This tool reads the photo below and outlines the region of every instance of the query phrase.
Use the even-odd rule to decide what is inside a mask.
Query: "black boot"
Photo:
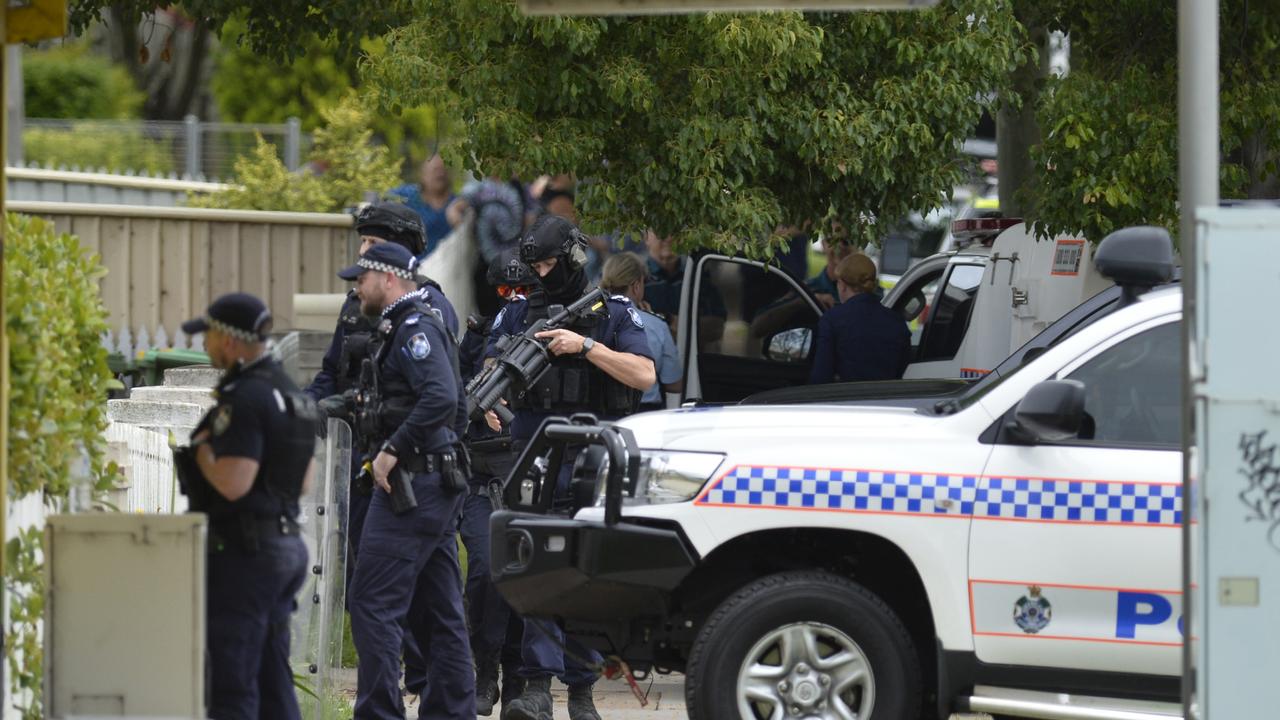
[[[487,717],[492,714],[494,706],[498,699],[497,664],[491,661],[481,659],[477,666],[476,687],[476,707],[478,715]]]
[[[526,680],[518,675],[518,666],[504,666],[502,670],[501,688],[500,697],[503,708],[503,712],[505,715],[505,709],[517,698],[523,693],[526,685]]]
[[[593,684],[574,686],[569,687],[568,710],[570,720],[602,720],[594,705],[592,692]]]
[[[523,693],[508,704],[504,701],[502,720],[552,720],[552,699],[550,691],[551,676],[543,677],[529,679]]]

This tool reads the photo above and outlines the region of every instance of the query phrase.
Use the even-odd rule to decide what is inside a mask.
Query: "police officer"
[[[209,516],[207,572],[207,642],[211,679],[209,717],[218,720],[296,719],[300,717],[289,662],[290,616],[305,575],[307,552],[298,530],[299,497],[314,476],[315,430],[320,416],[313,400],[300,391],[265,349],[272,316],[259,298],[241,292],[218,297],[203,316],[181,325],[186,334],[205,333],[205,347],[214,367],[225,371],[215,391],[217,404],[205,415],[193,433],[190,446],[179,455],[180,476],[192,510]]]
[[[345,280],[355,280],[362,313],[380,317],[370,351],[375,371],[358,390],[357,419],[361,433],[379,448],[370,466],[375,488],[365,522],[351,588],[350,612],[353,638],[360,660],[355,718],[378,719],[404,718],[403,700],[398,689],[400,651],[405,620],[425,653],[429,682],[418,717],[446,720],[475,718],[474,675],[462,599],[461,575],[456,544],[456,529],[467,484],[454,451],[459,414],[459,383],[456,354],[449,332],[422,299],[415,280],[416,259],[402,246],[386,242],[372,246],[356,263],[338,274]]]
[[[901,378],[910,360],[910,331],[901,316],[883,305],[875,293],[878,283],[874,262],[863,253],[852,253],[839,262],[835,271],[839,303],[823,314],[819,321],[814,362],[811,372],[810,383],[827,383],[837,379],[844,381],[888,380]]]
[[[471,491],[464,505],[461,537],[468,554],[466,591],[471,643],[477,666],[477,713],[489,717],[498,698],[498,670],[501,663],[503,674],[502,698],[508,703],[523,690],[523,681],[519,676],[522,621],[511,614],[509,606],[493,586],[490,577],[490,556],[489,519],[494,509],[489,494],[489,484],[505,480],[512,464],[510,434],[495,432],[481,423],[471,423],[466,436],[472,460]],[[533,272],[519,257],[519,247],[502,251],[488,266],[486,277],[501,302],[524,301],[526,292],[538,284]],[[469,379],[481,371],[493,319],[471,318],[459,351],[464,379]]]
[[[546,415],[591,412],[608,419],[634,412],[641,392],[655,383],[655,370],[640,314],[625,297],[615,296],[608,301],[603,314],[573,328],[562,328],[538,333],[553,355],[553,365],[536,386],[513,400],[512,445],[523,448]],[[529,325],[546,316],[551,305],[568,306],[586,293],[586,238],[571,222],[556,215],[540,216],[521,243],[521,258],[539,275],[541,288],[525,301],[510,302],[498,315],[487,355],[497,356],[496,341],[502,336],[524,332]],[[563,633],[555,624],[525,619],[522,653],[522,673],[528,683],[522,695],[504,706],[503,720],[551,720],[550,677],[559,676],[569,688],[569,713],[571,720],[599,720],[590,694],[597,675],[565,654]],[[571,641],[567,644],[573,655],[598,661],[599,656]],[[570,462],[566,462],[557,484],[557,493],[566,492]],[[492,411],[486,419],[495,430],[502,426]]]
[[[342,395],[356,387],[364,357],[368,357],[368,344],[374,332],[375,320],[361,313],[359,300],[354,289],[349,292],[340,311],[336,329],[319,371],[305,391],[319,402],[327,414],[349,420],[350,401]],[[355,216],[355,228],[361,240],[360,249],[361,255],[376,244],[393,243],[403,246],[414,256],[422,255],[425,237],[420,216],[411,208],[399,202],[378,201],[364,206]],[[347,581],[348,591],[358,552],[360,536],[372,493],[372,486],[353,484],[349,497]],[[424,304],[432,308],[453,334],[457,334],[459,327],[455,310],[438,283],[419,274],[418,291]],[[410,634],[405,636],[405,686],[410,693],[421,694],[427,681],[421,654]],[[353,453],[352,477],[356,476],[360,459],[359,453]]]

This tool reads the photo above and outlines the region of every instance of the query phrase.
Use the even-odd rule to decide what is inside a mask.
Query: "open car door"
[[[681,311],[676,320],[678,341],[684,360],[684,389],[681,400],[714,403],[734,403],[758,391],[807,384],[812,364],[817,323],[822,311],[816,299],[803,285],[779,269],[754,261],[709,253],[688,264],[681,302]]]

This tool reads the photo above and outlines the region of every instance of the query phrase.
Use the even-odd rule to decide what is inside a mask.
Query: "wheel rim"
[[[859,646],[845,633],[831,626],[813,622],[802,622],[787,625],[771,631],[754,644],[745,657],[738,675],[737,697],[740,716],[745,720],[794,720],[798,719],[847,720],[868,720],[874,706],[874,678],[869,660]]]

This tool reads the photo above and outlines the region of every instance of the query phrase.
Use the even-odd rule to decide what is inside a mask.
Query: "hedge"
[[[11,501],[39,492],[48,506],[58,508],[67,494],[71,464],[85,451],[98,492],[111,486],[116,467],[105,462],[106,397],[111,375],[101,337],[108,326],[96,281],[106,273],[97,256],[87,253],[74,236],[56,232],[48,220],[7,213],[4,252],[4,293],[9,359],[8,491]],[[37,626],[43,607],[43,572],[40,551],[42,528],[31,528],[6,543],[5,579],[10,598],[6,651],[11,689],[31,691],[32,704],[22,709],[24,718],[41,718],[42,651]]]

